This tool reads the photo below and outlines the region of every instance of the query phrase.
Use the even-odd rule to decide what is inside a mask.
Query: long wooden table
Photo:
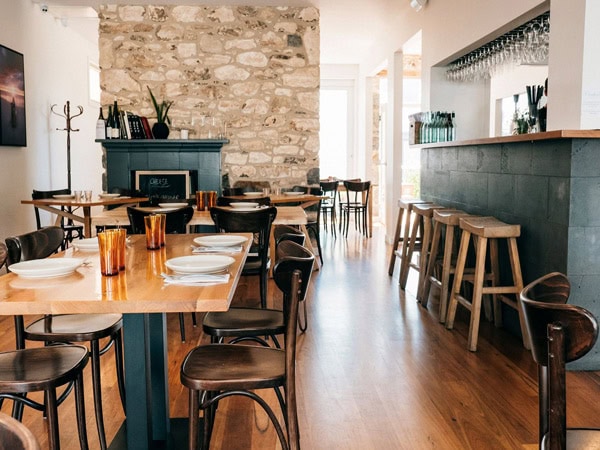
[[[28,204],[56,215],[56,225],[60,227],[60,222],[62,218],[70,219],[76,222],[83,223],[84,229],[84,236],[88,238],[92,236],[92,228],[91,207],[98,206],[106,206],[132,204],[137,204],[143,202],[148,201],[148,197],[128,197],[124,196],[115,198],[99,198],[96,200],[86,201],[82,199],[78,201],[74,199],[44,199],[22,200],[20,204]],[[83,215],[74,214],[73,211],[81,207]]]
[[[98,252],[79,252],[70,248],[54,257],[83,257],[87,262],[71,275],[57,278],[26,279],[11,273],[0,276],[0,315],[103,313],[123,313],[124,329],[124,347],[126,382],[126,437],[128,450],[146,450],[154,448],[169,448],[170,432],[168,381],[168,358],[166,334],[166,312],[188,312],[227,311],[234,294],[250,247],[252,235],[246,232],[248,239],[241,253],[229,255],[236,260],[229,269],[230,278],[228,283],[209,286],[184,286],[164,284],[160,275],[165,269],[165,261],[170,258],[191,254],[191,245],[196,235],[167,235],[165,248],[158,250],[146,250],[144,235],[132,236],[127,249],[126,270],[117,276],[105,277],[100,274]]]

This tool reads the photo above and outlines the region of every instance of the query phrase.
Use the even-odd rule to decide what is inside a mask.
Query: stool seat
[[[403,256],[407,249],[409,240],[412,209],[414,204],[427,203],[432,203],[421,199],[413,198],[402,198],[398,200],[398,205],[399,209],[390,258],[388,269],[389,276],[393,275],[396,257],[400,257],[400,262],[402,262]],[[404,218],[404,234],[403,232],[402,227]],[[400,250],[399,246],[400,242],[402,242],[402,246]]]
[[[476,217],[460,218],[460,226],[463,230],[467,230],[471,233],[477,236],[489,238],[499,238],[520,237],[520,225],[516,224],[508,224],[501,221],[494,217],[484,216],[486,217]]]
[[[436,222],[442,223],[446,225],[459,226],[459,219],[466,216],[470,216],[470,214],[464,211],[456,209],[436,209],[433,213],[433,220]]]
[[[430,203],[428,204],[414,204],[413,207],[413,211],[417,214],[426,217],[430,218],[433,217],[433,213],[435,210],[442,209],[446,209],[446,207]]]

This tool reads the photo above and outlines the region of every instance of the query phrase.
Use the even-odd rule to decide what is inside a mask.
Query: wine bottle
[[[113,106],[109,105],[108,110],[106,133],[106,138],[108,139],[112,139],[113,137],[112,133],[113,127],[113,119],[114,119],[112,111],[112,107]]]
[[[121,132],[120,119],[118,107],[117,102],[117,100],[114,100],[113,107],[113,116],[112,135],[113,139],[120,139],[121,137]]]
[[[106,139],[106,122],[104,118],[103,113],[102,107],[100,107],[99,110],[99,116],[97,120],[96,129],[96,139]]]

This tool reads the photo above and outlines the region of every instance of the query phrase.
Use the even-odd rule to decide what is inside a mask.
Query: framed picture
[[[26,146],[26,125],[25,102],[24,63],[23,55],[4,46],[0,45],[0,145],[7,146]]]

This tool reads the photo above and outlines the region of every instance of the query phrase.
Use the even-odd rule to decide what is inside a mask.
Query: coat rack
[[[73,129],[71,126],[71,120],[83,114],[83,106],[77,106],[79,113],[71,116],[70,107],[70,103],[71,102],[67,101],[63,108],[64,115],[56,111],[55,110],[56,104],[51,106],[51,112],[61,117],[65,118],[66,122],[66,127],[62,129],[57,127],[56,130],[63,131],[67,131],[67,164],[68,186],[69,191],[71,191],[71,169],[70,146],[70,133],[81,131],[78,129]]]

